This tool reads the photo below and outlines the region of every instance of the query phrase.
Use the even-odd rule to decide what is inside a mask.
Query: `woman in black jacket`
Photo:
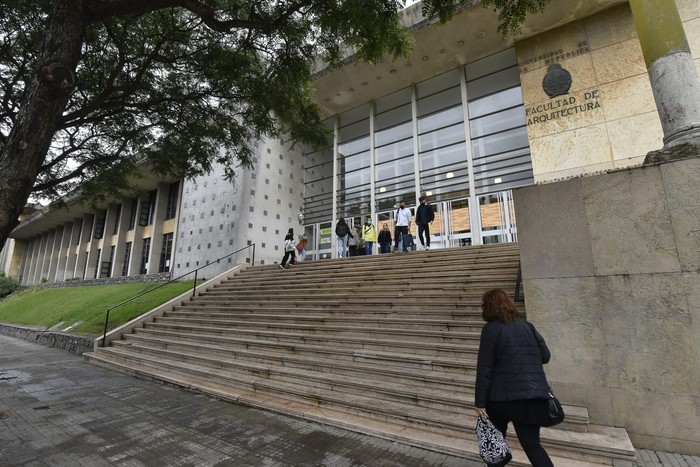
[[[542,365],[549,362],[551,355],[543,338],[530,323],[521,319],[515,304],[502,289],[493,289],[484,293],[482,300],[482,317],[487,323],[482,329],[478,356],[475,395],[475,404],[477,415],[488,416],[494,425],[505,437],[508,423],[513,422],[518,439],[533,467],[554,467],[552,462],[540,442],[540,427],[547,422],[547,400],[549,396],[549,388]]]

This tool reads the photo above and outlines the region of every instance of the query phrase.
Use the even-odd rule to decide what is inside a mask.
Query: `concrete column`
[[[71,222],[64,224],[62,231],[62,236],[59,245],[58,258],[56,268],[56,272],[53,280],[60,283],[66,279],[66,270],[67,258],[70,247],[70,240],[73,227]]]
[[[61,247],[63,240],[64,230],[63,226],[56,227],[54,236],[52,244],[49,246],[50,250],[49,263],[48,267],[47,278],[49,282],[55,282],[58,269],[58,265]]]
[[[70,279],[75,277],[75,270],[77,262],[77,251],[80,240],[81,227],[82,223],[82,219],[77,218],[71,223],[66,225],[66,229],[70,224],[70,232],[68,241],[68,245],[66,253],[65,275],[64,279]]]
[[[136,223],[134,228],[134,232],[129,263],[128,274],[131,275],[139,275],[141,260],[143,249],[144,226],[139,225],[139,215],[142,203],[149,201],[139,198],[137,205]]]
[[[42,234],[42,239],[40,251],[40,261],[38,265],[34,280],[34,283],[38,283],[41,282],[41,279],[46,278],[48,271],[48,265],[50,253],[50,248],[53,242],[53,236],[56,231],[49,231]]]
[[[122,272],[124,264],[124,258],[126,247],[126,233],[128,229],[130,201],[125,200],[122,204],[116,207],[120,213],[118,220],[117,233],[113,239],[113,243],[115,246],[115,251],[111,271],[111,277],[122,276]]]
[[[21,261],[19,277],[18,279],[23,285],[27,285],[29,283],[27,281],[30,275],[31,266],[33,262],[32,260],[35,248],[35,244],[34,239],[29,239],[27,243],[26,249]]]
[[[163,223],[165,219],[169,189],[170,184],[161,182],[158,186],[155,206],[151,208],[154,209],[150,252],[148,261],[149,265],[148,270],[148,274],[158,273],[160,264],[160,258],[163,242]]]
[[[629,0],[630,5],[646,64],[664,134],[664,149],[686,143],[700,146],[700,82],[690,50],[677,7],[674,0]]]
[[[81,224],[81,228],[79,240],[77,247],[78,254],[76,260],[74,277],[81,279],[86,279],[86,260],[88,256],[88,248],[91,244],[92,233],[94,221],[94,214],[86,214],[83,218]]]

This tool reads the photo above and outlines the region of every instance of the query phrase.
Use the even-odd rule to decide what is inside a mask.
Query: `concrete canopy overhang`
[[[156,189],[160,183],[171,183],[179,179],[175,177],[164,177],[154,174],[144,167],[140,177],[132,177],[128,183],[132,188],[132,194],[121,194],[115,193],[107,198],[105,202],[96,207],[87,201],[80,200],[76,194],[70,194],[63,197],[64,206],[60,207],[48,206],[30,215],[21,221],[19,225],[10,233],[9,237],[18,240],[27,240],[78,219],[82,218],[88,214],[95,213],[96,209],[105,209],[112,203],[121,203],[135,193],[146,193]]]
[[[408,58],[395,60],[388,56],[382,63],[370,64],[359,61],[352,55],[347,58],[342,66],[335,68],[320,68],[314,81],[316,99],[326,117],[330,117],[432,77],[513,46],[516,40],[521,40],[627,2],[623,0],[553,0],[541,14],[528,17],[522,27],[522,34],[516,38],[503,38],[497,31],[498,23],[497,14],[483,6],[480,1],[473,1],[456,13],[452,20],[445,24],[423,17],[421,13],[421,3],[417,3],[403,11],[403,21],[413,29],[415,40],[414,48]]]

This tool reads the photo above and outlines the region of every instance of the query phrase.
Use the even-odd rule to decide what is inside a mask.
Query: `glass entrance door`
[[[479,212],[481,224],[481,233],[482,243],[486,244],[491,243],[508,243],[517,241],[517,232],[515,215],[513,201],[512,190],[508,190],[479,196]]]
[[[431,227],[431,248],[447,248],[452,247],[467,246],[472,244],[472,225],[468,198],[440,202],[432,206],[436,209],[435,219]]]

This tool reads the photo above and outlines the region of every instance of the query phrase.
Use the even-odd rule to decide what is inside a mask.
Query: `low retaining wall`
[[[93,350],[94,344],[94,338],[78,336],[50,331],[7,324],[0,324],[0,334],[9,336],[32,342],[49,347],[53,347],[80,355],[84,352]]]
[[[130,276],[118,276],[107,278],[90,279],[80,280],[69,280],[61,282],[49,282],[30,285],[29,287],[58,288],[70,287],[87,286],[110,285],[132,283],[145,283],[166,282],[171,279],[170,273],[158,273],[156,274]]]

